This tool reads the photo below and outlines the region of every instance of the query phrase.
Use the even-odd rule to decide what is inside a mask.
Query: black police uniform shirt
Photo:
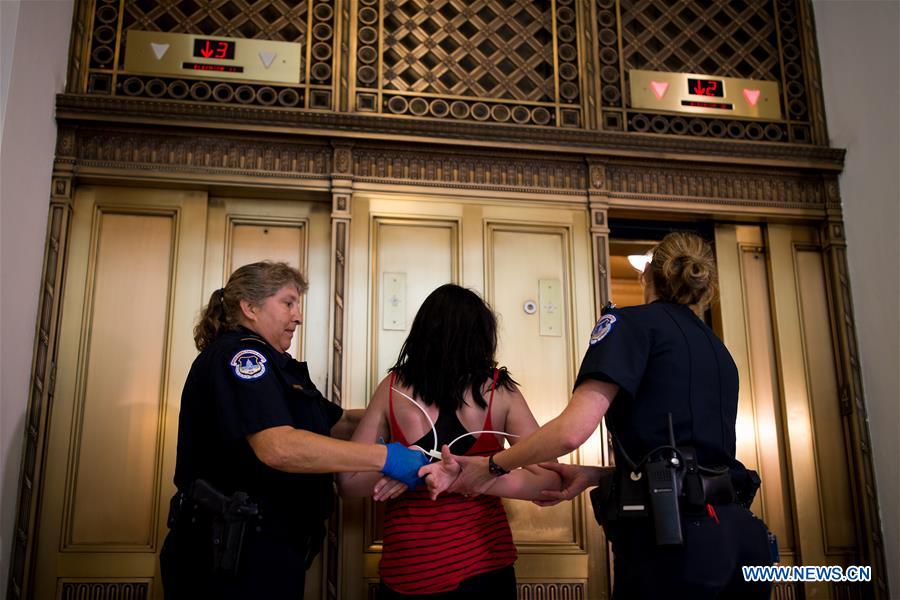
[[[341,408],[326,400],[311,381],[306,363],[296,361],[288,354],[277,351],[254,332],[244,328],[222,334],[197,356],[191,368],[182,394],[175,475],[175,485],[185,493],[194,479],[204,478],[226,495],[242,490],[259,504],[263,519],[279,525],[286,533],[303,532],[318,528],[331,511],[333,503],[333,476],[329,474],[305,474],[289,473],[270,468],[257,458],[247,440],[247,436],[272,427],[288,426],[326,435],[343,414]]]
[[[735,429],[738,395],[738,374],[736,366],[727,349],[711,330],[688,306],[658,300],[649,304],[605,311],[595,327],[575,385],[587,378],[615,383],[620,387],[606,415],[608,427],[623,446],[631,459],[636,462],[652,449],[669,443],[667,412],[671,413],[677,446],[694,446],[698,463],[704,466],[728,466],[734,469],[744,469],[735,459]]]

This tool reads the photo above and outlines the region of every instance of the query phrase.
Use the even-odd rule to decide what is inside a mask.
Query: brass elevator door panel
[[[201,308],[235,266],[263,258],[285,260],[307,272],[311,281],[304,312],[306,323],[295,349],[298,355],[313,354],[311,374],[318,385],[325,385],[329,251],[329,210],[308,202],[269,202],[223,199],[208,200],[206,192],[83,186],[76,191],[62,313],[57,377],[48,441],[34,577],[34,597],[40,600],[81,597],[162,598],[157,555],[167,532],[166,519],[174,469],[181,389],[196,352],[191,334]],[[321,590],[320,578],[311,570],[309,580],[312,598]]]
[[[737,427],[737,458],[760,473],[762,485],[752,508],[778,537],[782,565],[861,565],[854,510],[850,494],[850,470],[841,401],[836,379],[833,328],[821,246],[817,230],[808,227],[771,224],[765,225],[721,225],[716,227],[716,253],[720,276],[720,311],[723,339],[739,367],[740,387]],[[820,598],[857,597],[852,585],[815,583],[795,584],[778,583],[775,588],[778,596]]]
[[[514,207],[485,201],[462,202],[441,197],[426,197],[413,201],[398,196],[354,195],[350,245],[353,256],[369,258],[350,262],[351,291],[349,406],[365,407],[375,386],[395,361],[423,298],[440,285],[451,281],[476,290],[488,300],[498,317],[498,362],[511,370],[540,424],[548,421],[565,407],[581,356],[593,324],[593,292],[586,210],[580,207],[527,205]],[[542,509],[526,501],[505,501],[519,554],[516,569],[523,596],[600,597],[607,580],[605,547],[596,541],[596,529],[586,518],[582,500]],[[367,597],[370,587],[377,583],[383,521],[381,507],[370,502],[345,501],[342,592],[347,599]],[[562,459],[596,463],[600,451],[590,444],[578,454]]]
[[[160,594],[157,556],[163,537],[173,469],[179,401],[182,384],[195,354],[191,333],[201,294],[203,243],[206,224],[206,193],[197,192],[95,187],[80,187],[75,196],[60,332],[60,345],[40,509],[37,557],[34,567],[34,597],[40,600],[68,597],[93,597],[101,592],[119,597],[152,597]]]

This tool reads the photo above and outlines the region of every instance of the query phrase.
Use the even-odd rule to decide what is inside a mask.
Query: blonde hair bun
[[[681,304],[691,305],[703,309],[714,299],[718,289],[717,272],[714,255],[709,244],[696,234],[685,232],[675,232],[667,235],[653,251],[653,258],[649,267],[652,280],[657,296],[663,300]]]

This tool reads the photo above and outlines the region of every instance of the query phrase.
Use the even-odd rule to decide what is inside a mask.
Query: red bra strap
[[[490,394],[489,399],[485,421],[484,428],[486,430],[491,430],[493,429],[491,417],[491,411],[494,394],[496,387],[498,379],[499,373],[499,369],[495,368],[494,367],[492,386]]]
[[[395,378],[395,372],[391,371],[390,379],[389,398],[389,425],[393,439],[393,441],[397,441],[401,443],[405,446],[409,445],[401,430],[398,422],[395,417],[393,401],[393,393]]]

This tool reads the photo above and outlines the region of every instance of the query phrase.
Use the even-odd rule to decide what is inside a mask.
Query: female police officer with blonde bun
[[[417,481],[416,472],[426,461],[423,455],[396,444],[386,446],[337,440],[332,437],[349,438],[363,411],[344,411],[326,400],[312,383],[306,364],[298,362],[286,353],[297,326],[301,323],[300,300],[308,285],[300,272],[284,263],[260,262],[237,268],[224,288],[213,293],[195,330],[195,342],[200,353],[192,365],[182,394],[175,475],[178,492],[173,499],[169,517],[169,531],[160,558],[165,598],[302,599],[306,569],[318,551],[324,535],[323,523],[332,510],[333,471],[380,471],[413,487]]]
[[[769,598],[769,584],[744,582],[741,565],[771,565],[770,540],[765,524],[750,513],[748,508],[759,479],[735,459],[735,429],[738,394],[738,372],[729,352],[699,316],[717,291],[717,276],[711,247],[695,234],[673,233],[661,240],[642,275],[645,305],[605,311],[594,329],[568,406],[560,415],[517,444],[488,458],[455,457],[423,468],[432,491],[479,491],[512,469],[563,456],[580,447],[597,428],[605,414],[615,441],[616,470],[572,465],[542,464],[562,474],[563,490],[544,492],[548,504],[575,497],[589,487],[605,483],[591,495],[615,554],[614,599],[704,598]]]

